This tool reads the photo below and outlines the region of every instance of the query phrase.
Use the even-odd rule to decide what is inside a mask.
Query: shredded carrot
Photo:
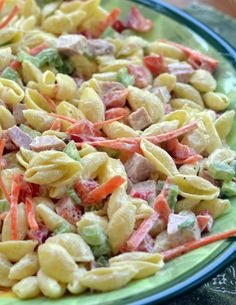
[[[41,96],[47,101],[48,105],[51,109],[52,111],[56,112],[56,108],[57,106],[55,102],[50,98],[46,95],[41,93]]]
[[[102,122],[97,122],[92,125],[96,128],[101,127],[105,125],[107,125],[111,123],[119,120],[123,118],[125,116],[123,115],[121,116],[120,116],[107,120],[106,120]]]
[[[9,66],[11,66],[9,67],[17,71],[18,70],[21,68],[21,62],[17,61],[18,60],[13,60],[10,64]]]
[[[48,113],[47,115],[60,119],[67,121],[70,123],[74,124],[78,121],[77,120],[66,116],[60,115],[53,113]]]
[[[203,159],[203,157],[201,155],[197,154],[192,156],[191,156],[186,159],[183,160],[179,159],[175,159],[175,163],[179,165],[185,164],[194,163],[198,161]]]
[[[60,119],[57,118],[52,124],[51,128],[49,129],[52,130],[57,131],[61,131],[62,124]]]
[[[8,203],[10,206],[11,201],[10,197],[6,188],[3,181],[1,172],[2,168],[0,165],[0,188]],[[5,141],[6,143],[5,139],[1,139],[0,142],[0,158],[2,161],[3,149],[4,151]]]
[[[5,1],[7,0],[0,0],[0,12],[1,12],[5,4]]]
[[[97,29],[96,34],[95,32],[94,37],[99,37],[108,27],[113,25],[117,19],[120,14],[121,10],[118,8],[114,8],[106,18],[103,22],[101,22]]]
[[[7,26],[17,13],[19,12],[20,8],[18,5],[15,5],[9,15],[0,25],[0,29],[1,29]]]
[[[11,199],[10,210],[11,228],[11,232],[12,238],[13,240],[17,240],[17,208],[18,200],[20,192],[21,187],[22,175],[18,174],[14,174],[12,178],[11,193]]]
[[[105,119],[107,120],[120,116],[125,116],[123,117],[127,116],[130,112],[126,109],[119,107],[115,108],[112,108],[106,111],[105,114]]]
[[[34,211],[33,207],[32,198],[31,198],[27,196],[26,199],[26,203],[25,201],[26,206],[26,210],[27,216],[29,227],[33,230],[38,230],[39,228],[38,224],[36,220]]]
[[[97,187],[89,193],[88,194],[83,200],[83,203],[86,204],[95,204],[99,202],[104,199],[116,189],[125,182],[125,179],[120,176],[115,176],[101,185]]]
[[[155,223],[159,217],[160,216],[156,213],[154,213],[148,218],[143,221],[136,231],[134,231],[126,243],[129,250],[132,251],[136,251],[139,246],[142,242],[146,236],[152,228]]]
[[[34,56],[35,56],[45,49],[49,48],[49,44],[46,42],[44,42],[40,44],[33,48],[29,50],[29,55]]]
[[[214,242],[232,237],[236,235],[236,229],[232,229],[225,232],[215,234],[210,236],[204,237],[199,240],[192,241],[184,244],[172,249],[165,251],[161,253],[164,257],[164,260],[167,261],[171,260],[181,255],[203,246]]]

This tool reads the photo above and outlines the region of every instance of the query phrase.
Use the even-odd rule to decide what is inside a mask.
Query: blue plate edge
[[[129,303],[129,305],[136,305],[159,304],[160,302],[169,300],[174,297],[178,296],[202,284],[217,273],[229,265],[232,261],[236,259],[236,242],[232,242],[232,243],[228,248],[211,263],[210,263],[200,271],[195,274],[194,275],[178,284],[177,284],[170,288],[158,293],[135,302]],[[171,15],[172,18],[174,14],[176,20],[179,21],[179,18],[183,19],[188,26],[199,34],[199,29],[204,38],[207,36],[215,43],[214,46],[219,51],[223,53],[223,55],[232,65],[236,70],[236,50],[218,34],[213,30],[203,23],[198,20],[187,13],[171,5],[158,0],[130,0],[133,2],[139,3],[156,10],[168,16]],[[222,52],[223,48],[224,52]]]

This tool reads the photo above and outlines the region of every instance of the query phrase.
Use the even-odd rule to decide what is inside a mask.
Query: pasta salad
[[[143,16],[136,6],[132,6],[125,21],[120,16],[120,8],[115,8],[109,13],[100,6],[100,1],[0,0],[0,278],[0,289],[10,288],[19,299],[29,299],[43,295],[49,298],[60,298],[66,293],[78,295],[90,290],[106,292],[123,287],[131,281],[155,275],[169,260],[206,244],[235,235],[236,229],[204,237],[212,228],[216,219],[231,207],[228,197],[236,195],[236,153],[227,146],[226,138],[232,128],[235,112],[227,109],[229,105],[228,97],[217,91],[217,83],[214,76],[218,61],[182,45],[166,40],[147,41],[138,34],[152,31],[152,21]]]

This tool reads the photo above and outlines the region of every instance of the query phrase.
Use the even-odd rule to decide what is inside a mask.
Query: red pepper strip
[[[50,130],[59,131],[61,131],[62,124],[60,120],[61,119],[56,119],[52,124]]]
[[[127,28],[122,21],[118,19],[119,20],[117,20],[113,23],[112,27],[116,32],[120,33]]]
[[[11,66],[9,67],[17,71],[21,68],[21,62],[17,61],[18,60],[13,60],[10,64],[9,66]]]
[[[159,55],[148,55],[143,58],[143,61],[146,67],[150,70],[153,75],[157,75],[166,72],[166,68],[165,66],[163,57]]]
[[[107,120],[120,116],[126,117],[125,116],[129,115],[129,111],[126,109],[118,107],[119,108],[112,108],[106,111],[105,114],[105,119]]]
[[[60,115],[53,113],[48,113],[47,115],[60,119],[67,121],[70,123],[74,124],[78,121],[77,120],[66,116]]]
[[[197,154],[192,156],[191,156],[188,158],[183,160],[179,159],[175,159],[175,163],[178,165],[193,163],[194,163],[203,159],[203,157],[201,155]]]
[[[31,198],[27,196],[26,199],[26,203],[25,201],[26,207],[26,211],[28,222],[30,229],[34,230],[38,230],[39,228],[38,224],[36,220],[34,211],[33,207],[32,198]]]
[[[0,188],[8,203],[10,206],[11,200],[6,188],[2,179],[2,175],[1,172],[2,168],[0,165]],[[6,140],[5,139],[1,139],[0,142],[0,158],[2,162],[2,157],[5,144]]]
[[[100,36],[109,26],[112,26],[117,19],[120,14],[121,10],[118,8],[114,8],[106,18],[105,20],[101,22],[95,34],[94,35],[95,38]]]
[[[18,174],[14,174],[12,178],[11,193],[11,201],[10,210],[11,228],[11,232],[12,238],[13,240],[17,240],[17,208],[18,200],[20,192],[22,179],[22,175]]]
[[[7,26],[17,13],[19,12],[20,8],[18,5],[15,5],[9,15],[0,25],[0,29],[1,29]]]
[[[99,122],[94,123],[93,126],[96,128],[103,127],[101,126],[107,125],[111,123],[119,120],[123,118],[125,116],[123,115],[121,116],[119,116],[105,121]]]
[[[41,96],[47,101],[48,105],[51,109],[52,111],[56,112],[56,108],[57,106],[55,102],[50,98],[46,95],[41,93]]]
[[[144,18],[136,6],[133,5],[128,15],[127,22],[127,27],[141,33],[150,31],[153,25],[153,22],[149,19]]]
[[[155,223],[159,217],[160,216],[156,213],[154,213],[148,218],[143,221],[136,231],[133,232],[127,242],[127,247],[129,250],[130,251],[136,251],[137,249],[145,238],[146,236],[152,228]]]
[[[49,44],[46,42],[44,42],[40,44],[33,48],[29,50],[29,55],[34,56],[35,56],[45,49],[49,48]]]
[[[172,249],[165,251],[161,253],[164,257],[164,261],[168,261],[173,259],[181,255],[201,247],[208,244],[231,237],[235,236],[236,234],[236,229],[232,229],[225,232],[215,234],[210,236],[204,237],[199,240],[192,241],[184,244]]]
[[[212,72],[216,69],[219,62],[219,61],[206,55],[202,54],[201,53],[197,51],[180,44],[170,41],[163,39],[159,41],[172,45],[182,50],[188,58],[190,62],[191,60],[194,62],[197,60],[201,62],[203,62],[209,64],[209,65],[212,70]]]
[[[171,210],[168,203],[166,196],[165,197],[164,192],[162,189],[162,191],[156,198],[154,202],[154,203],[153,207],[156,212],[160,215],[160,218],[164,220],[166,224],[168,223],[168,219],[171,212]]]
[[[89,193],[88,194],[83,200],[83,203],[87,205],[87,204],[92,205],[96,204],[104,199],[116,189],[125,182],[125,179],[120,176],[114,176],[109,180],[96,188]]]
[[[5,4],[5,0],[0,0],[0,12],[1,12]]]

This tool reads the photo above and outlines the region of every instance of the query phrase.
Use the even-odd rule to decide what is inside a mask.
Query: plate
[[[67,296],[56,301],[58,305],[76,305],[80,304],[93,305],[151,304],[155,302],[155,304],[175,296],[201,283],[211,276],[232,260],[236,258],[236,244],[232,239],[211,244],[184,255],[166,264],[163,270],[156,275],[142,280],[134,281],[125,287],[119,290],[107,293],[96,293],[92,294],[88,293],[81,296]],[[141,35],[146,39],[153,40],[159,38],[163,38],[178,42],[207,54],[219,60],[220,64],[215,76],[218,82],[218,86],[217,90],[226,94],[230,99],[231,103],[230,108],[236,110],[236,51],[220,37],[206,26],[191,17],[185,13],[167,4],[157,1],[140,0],[135,2],[137,6],[141,9],[142,13],[154,21],[154,27],[151,33]],[[235,228],[236,210],[236,198],[231,201],[232,205],[231,209],[217,220],[214,227],[213,233]],[[41,305],[52,305],[56,300],[49,300],[44,297],[32,300],[22,301],[15,299],[11,293],[2,292],[0,295],[0,305],[11,305],[13,301],[15,305],[24,305],[28,304]],[[130,1],[120,0],[103,0],[102,5],[109,10],[114,7],[120,7],[124,18],[126,16],[130,6],[135,3]],[[230,146],[236,150],[236,120],[233,129],[228,139]]]

